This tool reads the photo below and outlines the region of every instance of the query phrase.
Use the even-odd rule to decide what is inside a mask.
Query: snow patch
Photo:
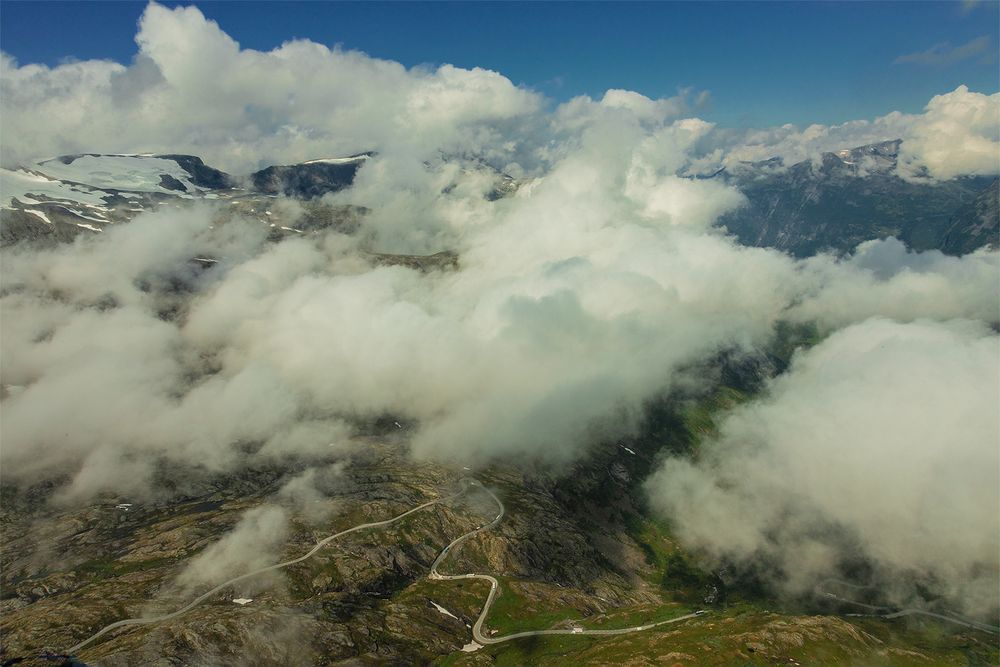
[[[81,211],[77,209],[71,208],[61,204],[59,204],[60,207],[77,217],[88,220],[104,224],[105,224],[109,221],[105,218],[97,218],[86,215]]]
[[[303,164],[346,164],[359,163],[367,160],[371,157],[368,155],[357,155],[357,156],[333,158],[325,158],[309,160],[302,163]]]
[[[30,213],[40,218],[44,222],[48,224],[53,224],[51,220],[50,220],[45,213],[39,210],[31,209],[24,209],[26,213]]]
[[[14,170],[0,169],[0,205],[11,207],[14,199],[30,204],[38,204],[44,201],[61,200],[90,204],[103,208],[105,204],[102,194],[87,186],[69,184],[23,169]]]
[[[173,160],[139,155],[103,155],[97,156],[85,155],[74,159],[70,164],[65,164],[59,159],[49,159],[36,164],[49,177],[104,189],[124,190],[136,192],[157,192],[185,198],[192,198],[191,192],[198,192],[202,190],[191,182],[191,175]],[[163,175],[170,176],[183,184],[188,192],[182,192],[163,187],[160,183]]]
[[[232,600],[232,602],[239,605],[244,606],[252,602],[254,599],[244,598],[237,598]]]
[[[442,614],[457,619],[455,620],[460,620],[459,618],[442,606],[431,600],[430,603]]]

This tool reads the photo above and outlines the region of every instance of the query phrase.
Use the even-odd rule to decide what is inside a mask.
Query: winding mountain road
[[[465,493],[472,487],[482,488],[496,503],[499,511],[493,520],[456,538],[443,549],[432,564],[428,577],[433,580],[448,580],[481,579],[490,582],[491,588],[481,612],[472,629],[473,640],[480,645],[496,644],[520,638],[545,635],[589,635],[610,636],[642,631],[696,617],[705,613],[701,611],[665,621],[627,628],[603,630],[576,629],[526,631],[500,637],[489,637],[483,634],[482,627],[500,588],[499,582],[493,576],[482,574],[444,575],[439,573],[438,568],[453,548],[480,532],[494,528],[502,519],[505,513],[505,507],[500,499],[476,480],[463,477],[464,488],[456,494],[426,502],[387,520],[361,524],[323,538],[309,551],[298,558],[258,569],[230,579],[203,593],[183,607],[173,612],[159,616],[125,619],[111,623],[67,650],[67,654],[72,655],[106,634],[116,629],[134,625],[148,625],[170,620],[186,613],[233,584],[270,572],[279,570],[307,560],[333,540],[358,531],[391,525],[414,513],[434,505],[446,503]]]
[[[489,582],[490,589],[481,611],[472,628],[473,650],[485,646],[533,636],[569,635],[611,636],[643,631],[701,616],[706,611],[699,611],[671,619],[643,625],[617,629],[587,629],[579,628],[523,631],[499,637],[489,636],[483,633],[483,626],[492,606],[500,592],[500,582],[489,574],[470,573],[458,575],[440,574],[439,567],[455,547],[481,532],[495,528],[505,516],[505,505],[494,493],[474,479],[463,477],[464,488],[455,494],[423,503],[389,519],[361,524],[328,536],[319,541],[306,553],[294,559],[254,570],[230,579],[210,589],[176,611],[159,616],[125,619],[111,623],[67,650],[67,654],[72,655],[107,633],[126,626],[155,624],[181,616],[233,584],[270,572],[279,570],[307,560],[332,541],[349,534],[372,528],[388,526],[428,507],[449,502],[462,495],[474,487],[481,489],[495,501],[499,511],[491,521],[463,534],[448,544],[433,561],[428,576],[430,580],[443,581],[478,579]],[[921,615],[994,634],[1000,633],[999,628],[968,619],[911,608],[898,610],[887,607],[876,606],[841,597],[822,588],[824,584],[831,583],[855,589],[862,589],[866,587],[837,580],[827,580],[816,586],[817,594],[837,601],[867,609],[869,613],[863,615],[892,619],[912,615]]]
[[[68,649],[67,653],[72,655],[105,634],[115,629],[132,625],[149,625],[173,619],[191,610],[206,600],[235,583],[269,572],[278,570],[307,560],[332,541],[340,537],[362,530],[390,525],[414,513],[431,506],[449,501],[466,492],[468,485],[463,490],[450,496],[429,501],[387,520],[361,524],[322,539],[308,552],[302,556],[291,560],[258,569],[230,579],[205,592],[180,609],[162,616],[125,619],[107,625],[83,641]]]
[[[671,619],[644,625],[618,629],[585,629],[579,628],[525,631],[499,637],[491,637],[483,634],[482,627],[499,592],[500,588],[498,580],[492,576],[484,574],[443,575],[437,570],[452,549],[464,541],[481,532],[496,527],[505,515],[505,508],[501,500],[491,491],[474,480],[469,481],[470,486],[479,486],[497,503],[498,512],[493,520],[457,538],[444,548],[432,564],[428,577],[433,580],[456,580],[479,579],[488,581],[491,587],[481,612],[472,628],[473,641],[481,645],[490,645],[527,637],[550,635],[588,635],[607,636],[627,634],[647,630],[656,627],[697,617],[706,612],[700,611]]]
[[[868,616],[892,619],[915,615],[924,616],[937,619],[993,634],[1000,634],[1000,628],[955,615],[946,615],[915,608],[896,609],[889,607],[871,605],[839,596],[823,589],[824,584],[832,583],[857,590],[872,588],[871,586],[862,586],[835,579],[828,579],[817,585],[815,591],[818,595],[843,603],[867,609],[871,612],[867,614],[849,614],[853,616]]]

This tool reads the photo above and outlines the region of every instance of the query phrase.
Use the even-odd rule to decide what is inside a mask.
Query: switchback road
[[[588,635],[607,636],[627,634],[651,629],[656,627],[697,617],[706,612],[701,611],[671,619],[649,624],[618,629],[587,629],[579,628],[525,631],[499,637],[486,636],[482,631],[482,627],[499,592],[500,586],[496,578],[490,575],[471,573],[459,575],[442,575],[437,569],[454,547],[475,535],[498,525],[505,513],[505,508],[501,500],[491,491],[482,486],[477,481],[471,480],[470,485],[481,487],[497,504],[498,512],[493,520],[457,538],[444,548],[432,564],[429,575],[431,580],[456,580],[479,579],[488,581],[491,587],[481,612],[472,628],[473,640],[480,645],[490,645],[527,637],[554,635]]]

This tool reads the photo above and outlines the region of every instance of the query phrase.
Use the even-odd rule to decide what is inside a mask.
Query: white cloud
[[[86,61],[51,68],[33,65],[19,67],[7,56],[3,57],[0,103],[4,118],[3,152],[5,164],[48,155],[84,151],[111,152],[141,151],[194,153],[219,168],[248,173],[264,163],[285,163],[372,149],[416,152],[423,159],[442,147],[474,150],[493,138],[491,126],[537,110],[540,96],[517,87],[500,74],[482,69],[465,70],[446,65],[435,70],[407,69],[395,63],[302,40],[288,42],[267,53],[242,48],[194,6],[169,9],[151,2],[143,14],[136,40],[140,53],[128,69],[112,62]]]
[[[720,132],[721,145],[725,152],[724,163],[731,168],[738,168],[740,162],[764,161],[779,156],[786,166],[809,160],[817,162],[823,153],[906,137],[915,117],[898,112],[892,112],[873,120],[856,120],[830,126],[815,124],[802,128],[789,124],[778,127],[746,130],[732,130]]]
[[[871,121],[859,120],[831,126],[815,125],[802,129],[792,125],[749,131],[719,130],[716,142],[723,148],[724,156],[720,161],[738,170],[740,161],[760,161],[780,156],[787,165],[806,160],[818,161],[821,153],[902,138],[898,174],[902,177],[929,180],[946,180],[965,175],[1000,175],[1000,94],[987,95],[970,91],[966,86],[959,86],[954,91],[931,98],[923,114],[890,113]]]
[[[891,317],[899,321],[930,317],[938,319],[973,318],[988,322],[1000,322],[1000,302],[995,289],[1000,271],[1000,254],[984,250],[958,258],[945,255],[939,251],[911,253],[901,241],[891,238],[861,243],[851,257],[840,261],[828,256],[819,256],[802,262],[803,272],[799,279],[804,295],[788,312],[788,316],[800,320],[818,321],[834,328],[877,315]]]
[[[735,411],[724,420],[718,440],[704,444],[698,461],[671,460],[650,480],[648,488],[657,507],[668,516],[683,541],[712,555],[743,561],[776,561],[788,587],[799,592],[840,573],[838,567],[860,556],[872,560],[899,591],[917,580],[964,601],[970,611],[983,612],[996,602],[999,531],[995,513],[1000,499],[1000,415],[1000,347],[989,329],[971,321],[898,323],[875,319],[839,331],[812,350],[797,355],[790,373],[775,380],[766,395]]]
[[[174,584],[182,590],[193,590],[218,584],[230,578],[275,563],[288,533],[288,516],[282,508],[271,505],[264,505],[246,511],[234,528],[188,561]],[[252,594],[266,585],[258,578],[237,584],[237,592]]]
[[[967,174],[982,175],[1000,175],[1000,93],[986,95],[969,91],[966,86],[960,86],[950,93],[935,96],[928,104],[923,115],[917,117],[901,148],[900,160],[902,172],[920,176],[922,167],[926,168],[931,178],[944,180]]]
[[[986,54],[990,50],[991,39],[988,35],[984,35],[959,46],[952,46],[950,42],[938,43],[924,51],[901,55],[894,60],[892,64],[911,64],[941,66],[949,65],[978,56]]]
[[[201,155],[210,165],[243,174],[264,166],[374,149],[417,166],[443,153],[484,158],[515,173],[540,174],[567,155],[591,128],[616,124],[626,131],[690,132],[694,122],[697,139],[676,168],[689,175],[779,156],[789,163],[816,158],[824,152],[902,137],[908,175],[925,166],[932,178],[949,178],[963,173],[997,174],[997,97],[974,94],[963,87],[933,99],[922,116],[893,112],[873,120],[856,120],[833,126],[783,127],[746,130],[717,128],[688,117],[703,104],[708,92],[683,91],[671,98],[651,99],[631,90],[610,89],[598,101],[582,95],[548,112],[549,101],[538,93],[517,87],[499,72],[451,66],[406,69],[398,63],[297,39],[266,52],[243,48],[193,6],[170,8],[151,3],[143,14],[136,39],[139,51],[130,66],[99,60],[54,66],[18,65],[7,55],[0,56],[0,110],[5,122],[0,144],[5,165],[73,152],[183,152]],[[975,41],[948,53],[964,53]]]

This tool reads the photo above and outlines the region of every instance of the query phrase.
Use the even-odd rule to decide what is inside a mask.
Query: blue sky
[[[360,51],[408,65],[451,63],[461,67],[487,67],[559,101],[584,93],[598,98],[607,88],[626,88],[654,97],[674,95],[681,88],[710,91],[711,103],[698,114],[723,125],[736,127],[839,122],[882,115],[892,110],[917,113],[932,96],[965,84],[975,91],[993,94],[1000,86],[997,51],[1000,28],[999,3],[924,2],[678,3],[342,3],[200,2],[195,4],[244,47],[266,50],[296,36]],[[0,3],[0,47],[22,64],[35,62],[53,65],[67,59],[110,58],[127,64],[137,51],[133,39],[144,2],[4,2]]]

